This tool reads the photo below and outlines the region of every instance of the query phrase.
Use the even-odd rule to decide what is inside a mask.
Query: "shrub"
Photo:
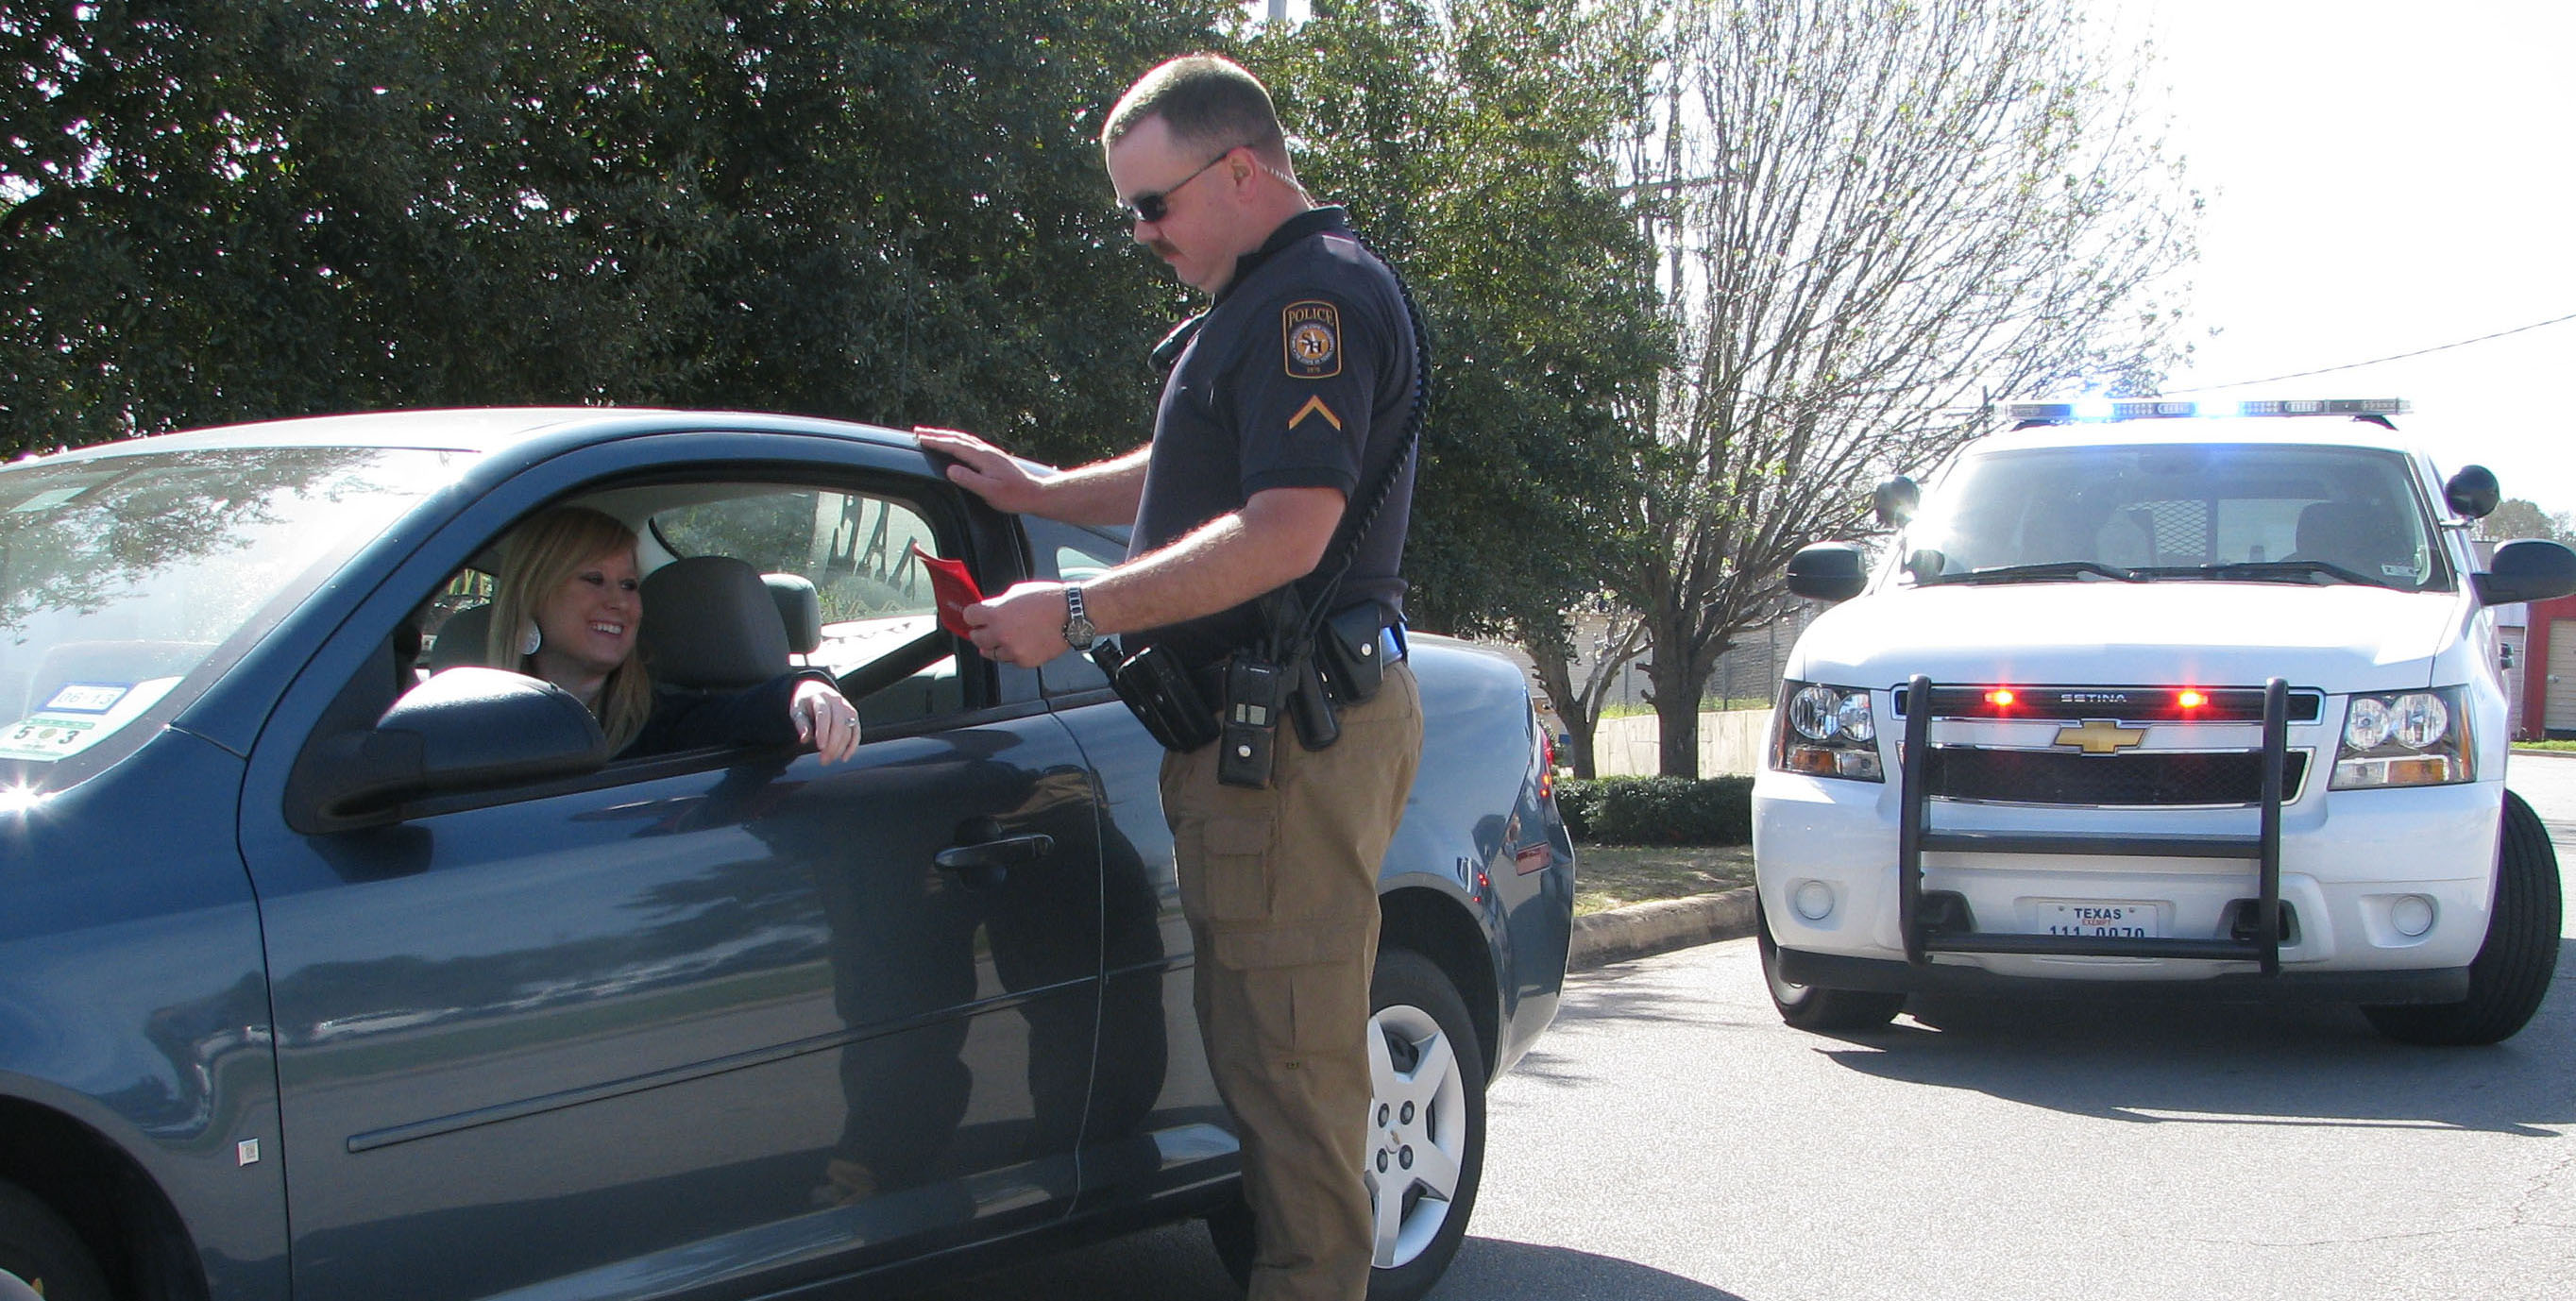
[[[1575,841],[1594,844],[1738,845],[1750,842],[1750,776],[1727,776],[1697,781],[1669,775],[1558,781],[1556,788],[1557,805]]]

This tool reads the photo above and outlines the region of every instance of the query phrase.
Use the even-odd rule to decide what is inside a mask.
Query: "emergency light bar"
[[[2382,416],[2410,414],[2411,404],[2402,398],[2372,399],[2253,400],[2237,402],[2199,402],[2157,399],[2126,400],[2103,403],[2010,403],[2007,413],[2015,421],[2052,423],[2091,420],[2120,421],[2146,419],[2239,416],[2304,416],[2315,415]]]

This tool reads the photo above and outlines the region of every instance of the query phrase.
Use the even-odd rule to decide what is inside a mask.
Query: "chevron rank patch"
[[[1341,373],[1338,307],[1327,301],[1305,300],[1289,304],[1284,308],[1282,325],[1285,372],[1290,378],[1309,379],[1331,378]]]

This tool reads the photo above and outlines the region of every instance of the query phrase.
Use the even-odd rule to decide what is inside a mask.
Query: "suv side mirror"
[[[2472,464],[2465,466],[2451,477],[2445,487],[2446,504],[2459,517],[2472,520],[2485,518],[2500,505],[2500,486],[2495,475],[2485,467]]]
[[[1858,546],[1842,542],[1824,542],[1810,545],[1793,554],[1787,565],[1787,585],[1794,594],[1811,599],[1839,602],[1859,595],[1866,585],[1867,576],[1864,558]]]
[[[2478,600],[2489,605],[2546,600],[2576,592],[2576,553],[2561,543],[2539,539],[2523,539],[2506,542],[2496,550],[2490,571],[2469,576]]]
[[[406,798],[593,772],[608,760],[606,737],[586,706],[554,684],[506,670],[467,666],[442,671],[398,698],[372,728],[331,738],[318,770],[328,772],[315,796],[322,823],[335,823],[379,813]]]
[[[1891,526],[1900,525],[1911,520],[1919,507],[1921,492],[1919,485],[1909,477],[1900,475],[1878,484],[1873,491],[1873,505],[1876,516],[1881,524]]]

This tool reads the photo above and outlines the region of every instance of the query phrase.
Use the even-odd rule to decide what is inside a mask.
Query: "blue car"
[[[859,1292],[956,1276],[1088,1236],[1203,1215],[1233,1265],[1249,1256],[1234,1137],[1208,1077],[1191,1004],[1190,947],[1154,777],[1162,753],[1079,655],[1027,670],[989,661],[939,626],[922,556],[961,560],[988,592],[1028,577],[1080,577],[1123,556],[1120,535],[996,514],[947,483],[907,434],[773,415],[596,409],[416,412],[265,423],[122,442],[0,467],[0,1269],[58,1301],[109,1298],[751,1297],[863,1279]],[[1419,1296],[1457,1249],[1478,1186],[1486,1086],[1527,1049],[1555,1013],[1570,934],[1574,863],[1524,682],[1500,657],[1417,636],[1428,736],[1420,775],[1381,877],[1384,936],[1374,994],[1383,1125],[1375,1296]],[[501,536],[536,510],[572,502],[632,525],[646,572],[644,650],[663,686],[717,692],[804,665],[828,670],[861,711],[865,743],[840,765],[788,747],[712,747],[613,760],[571,697],[479,662]],[[746,585],[655,607],[651,570],[709,555]],[[742,654],[683,656],[656,657],[655,622]]]

